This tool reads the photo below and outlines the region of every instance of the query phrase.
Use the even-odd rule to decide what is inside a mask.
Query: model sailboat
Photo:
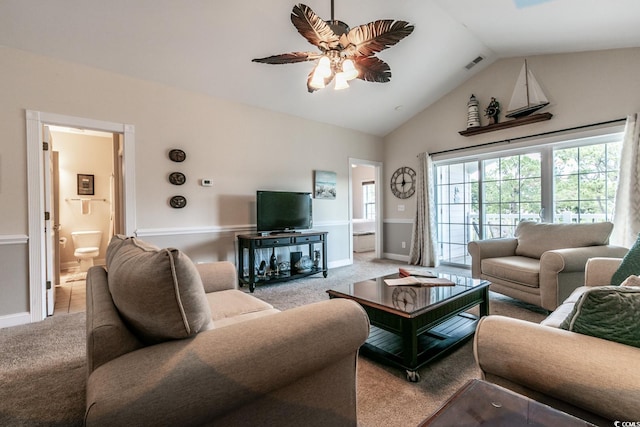
[[[514,91],[505,116],[511,118],[518,118],[527,116],[549,104],[549,102],[533,74],[528,68],[526,59],[515,86]]]

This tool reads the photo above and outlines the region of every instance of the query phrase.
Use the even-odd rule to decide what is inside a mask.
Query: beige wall
[[[312,191],[314,169],[337,172],[337,200],[314,200],[314,223],[321,229],[330,229],[328,261],[338,264],[349,257],[348,249],[348,179],[349,157],[377,161],[382,161],[382,138],[227,101],[7,48],[0,47],[0,91],[2,98],[0,105],[0,203],[3,219],[0,223],[0,236],[28,235],[28,218],[25,109],[111,122],[135,125],[137,228],[152,240],[156,239],[189,245],[189,241],[208,240],[201,251],[201,260],[234,258],[233,237],[202,234],[187,235],[179,230],[200,228],[231,230],[243,228],[255,223],[255,190],[262,189]],[[0,327],[4,316],[9,316],[28,307],[27,276],[5,273],[12,268],[0,259],[0,294],[20,295],[11,307],[0,306]],[[166,178],[173,170],[185,173],[188,182],[177,190]],[[189,200],[185,209],[171,209],[167,200],[174,194],[182,194]],[[186,162],[172,163],[166,155],[171,148],[182,148],[187,154]],[[200,178],[211,178],[213,187],[200,187]],[[177,230],[181,238],[171,239],[172,230]],[[18,253],[28,254],[25,247],[19,244]]]
[[[492,95],[501,102],[504,111],[508,105],[515,82],[525,58],[512,58],[499,60],[448,94],[390,134],[385,138],[384,155],[385,167],[384,174],[386,183],[395,169],[405,165],[416,168],[418,163],[416,155],[421,152],[435,152],[568,128],[588,124],[623,118],[640,110],[640,48],[527,57],[528,64],[550,101],[550,105],[540,112],[552,112],[553,118],[549,121],[468,137],[461,136],[458,132],[466,128],[467,103],[471,94],[476,94],[483,112]],[[415,197],[402,201],[394,197],[385,184],[385,229],[394,224],[394,232],[385,232],[385,252],[398,248],[401,240],[410,241],[411,223],[415,214]],[[406,205],[403,213],[397,210],[398,203]],[[482,116],[482,125],[488,124],[486,118]]]

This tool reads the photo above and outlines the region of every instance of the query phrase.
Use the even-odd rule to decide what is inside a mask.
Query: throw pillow
[[[627,278],[631,275],[640,275],[640,233],[638,238],[623,259],[619,267],[613,275],[611,281],[611,285],[619,285]]]
[[[561,324],[560,328],[575,332],[629,345],[640,348],[640,288],[624,286],[602,286],[587,289],[577,300],[571,312]]]
[[[134,238],[114,235],[108,255],[108,285],[114,303],[120,314],[137,336],[146,343],[151,344],[174,339],[187,338],[212,327],[210,310],[199,273],[190,259],[178,249],[160,249]]]

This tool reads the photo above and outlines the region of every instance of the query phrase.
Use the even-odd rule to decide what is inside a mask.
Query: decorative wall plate
[[[178,196],[173,196],[170,200],[170,206],[174,208],[182,208],[186,206],[187,202],[186,198],[184,196],[176,195]]]
[[[175,162],[183,162],[186,158],[186,154],[183,150],[177,149],[173,149],[169,151],[169,159]]]
[[[172,172],[169,176],[169,182],[174,185],[182,185],[186,182],[186,178],[184,174],[180,172]]]

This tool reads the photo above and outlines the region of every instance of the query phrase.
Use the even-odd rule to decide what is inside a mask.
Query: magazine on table
[[[384,279],[385,283],[389,286],[455,286],[455,282],[448,279],[436,277],[426,277],[410,276],[406,276],[395,279]]]
[[[400,277],[404,277],[413,276],[418,277],[437,278],[438,276],[434,272],[427,270],[414,269],[408,268],[404,268],[400,267],[399,270],[399,275]]]

